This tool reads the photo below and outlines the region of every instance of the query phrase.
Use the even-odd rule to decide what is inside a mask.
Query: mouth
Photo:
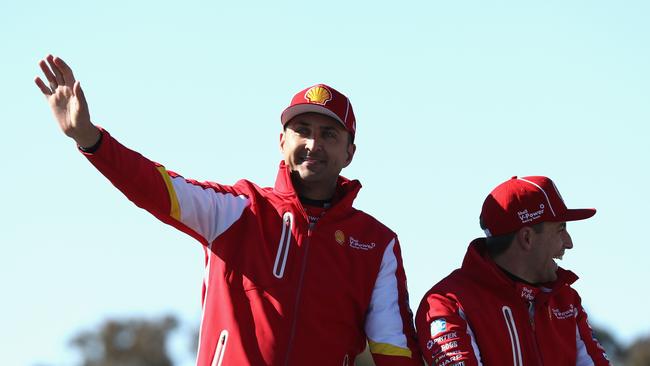
[[[316,157],[308,156],[304,156],[306,157],[301,157],[299,161],[300,164],[306,163],[308,165],[316,164],[320,163],[324,163],[324,159],[323,159]]]
[[[558,267],[558,263],[556,262],[563,259],[564,252],[558,254],[554,256],[552,261],[556,270]]]

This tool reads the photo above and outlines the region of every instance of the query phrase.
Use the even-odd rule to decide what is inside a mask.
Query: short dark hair
[[[488,255],[492,258],[494,258],[505,252],[511,245],[514,239],[517,232],[512,232],[510,233],[504,234],[496,236],[490,236],[486,237],[486,246]],[[530,226],[536,233],[540,233],[544,230],[543,226],[544,222],[543,222]],[[481,220],[481,228],[485,230],[483,222]]]
[[[515,236],[516,232],[511,233],[505,234],[497,236],[491,236],[486,238],[486,244],[487,252],[492,259],[503,253],[510,247]]]

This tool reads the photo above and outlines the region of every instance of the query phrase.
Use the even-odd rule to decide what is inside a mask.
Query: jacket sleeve
[[[370,351],[377,366],[405,366],[422,365],[421,355],[417,345],[413,323],[413,316],[409,305],[406,278],[403,266],[399,244],[397,238],[393,238],[385,250],[382,259],[379,272],[377,276],[365,322],[365,330],[368,340]]]
[[[593,334],[593,331],[587,320],[587,315],[581,304],[581,301],[578,301],[578,307],[576,317],[576,335],[577,357],[576,366],[607,366],[611,365],[605,351]]]
[[[453,298],[430,292],[423,299],[418,309],[415,320],[416,324],[418,341],[427,365],[444,365],[448,366],[457,365],[473,366],[482,365],[480,352],[472,330],[461,307]]]
[[[117,188],[130,200],[162,221],[194,237],[205,245],[210,243],[238,219],[250,202],[247,197],[237,192],[233,187],[210,183],[201,183],[187,179],[146,158],[140,154],[123,146],[106,131],[101,129],[102,139],[98,148],[92,153],[84,153],[87,159]]]

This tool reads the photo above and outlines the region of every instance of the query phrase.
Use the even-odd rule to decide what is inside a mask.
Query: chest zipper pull
[[[535,329],[535,324],[534,320],[535,312],[535,305],[533,301],[529,301],[528,311],[529,315],[529,321],[534,331]]]

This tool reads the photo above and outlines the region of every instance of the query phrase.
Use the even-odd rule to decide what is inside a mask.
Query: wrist
[[[77,144],[82,151],[89,150],[99,144],[101,137],[102,133],[98,128],[93,125],[88,131],[81,134],[75,137],[74,139]]]

